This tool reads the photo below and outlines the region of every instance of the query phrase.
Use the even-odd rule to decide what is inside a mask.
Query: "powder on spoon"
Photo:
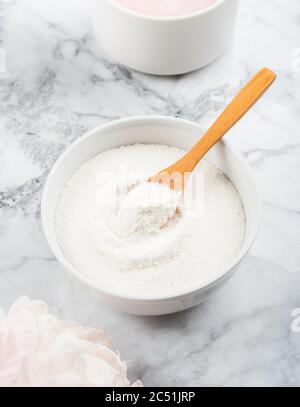
[[[172,147],[160,145],[145,145],[137,144],[109,150],[98,155],[80,167],[68,181],[57,204],[55,224],[58,241],[67,259],[78,271],[102,288],[116,293],[157,295],[176,295],[185,290],[205,286],[218,278],[237,256],[243,244],[245,231],[245,214],[239,194],[229,179],[219,170],[204,160],[197,170],[203,177],[203,187],[196,191],[191,202],[184,201],[184,209],[182,215],[174,221],[169,221],[176,210],[178,196],[168,189],[166,196],[163,192],[164,186],[142,182],[149,177],[167,167],[181,157],[186,151]],[[120,174],[125,172],[139,185],[129,191],[120,194]],[[149,191],[153,199],[149,202]]]
[[[145,181],[132,188],[124,198],[121,204],[114,222],[115,231],[121,236],[125,237],[134,236],[139,237],[141,236],[157,234],[175,218],[177,209],[180,205],[181,193],[173,191],[167,186],[156,183],[152,183]]]

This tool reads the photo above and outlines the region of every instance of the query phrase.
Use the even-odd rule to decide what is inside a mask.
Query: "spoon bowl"
[[[109,149],[131,144],[141,143],[146,144],[162,144],[188,150],[196,143],[200,135],[205,133],[206,128],[198,124],[189,121],[176,118],[159,116],[142,116],[117,120],[99,127],[89,132],[74,143],[63,153],[54,166],[49,175],[43,191],[41,211],[43,226],[48,243],[53,252],[71,279],[87,293],[93,297],[117,310],[139,315],[159,315],[168,314],[190,308],[210,298],[231,276],[254,242],[260,222],[261,214],[261,203],[257,188],[255,179],[249,166],[241,154],[235,152],[228,141],[222,140],[212,149],[208,152],[206,159],[222,171],[234,184],[242,200],[246,216],[246,234],[242,248],[231,264],[220,269],[220,278],[213,278],[206,286],[196,284],[188,289],[182,289],[175,295],[150,295],[147,291],[134,295],[129,295],[120,290],[105,288],[75,268],[66,257],[59,244],[55,230],[55,212],[60,195],[69,179],[79,167],[96,155]]]

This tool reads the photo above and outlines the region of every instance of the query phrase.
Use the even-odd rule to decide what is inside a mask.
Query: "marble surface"
[[[3,68],[3,51],[0,78],[0,305],[5,311],[20,294],[47,301],[56,315],[104,328],[112,338],[114,346],[129,363],[129,374],[132,379],[140,378],[145,385],[246,386],[300,386],[300,334],[292,331],[292,311],[300,306],[300,193],[299,186],[300,164],[300,0],[241,0],[234,47],[223,57],[206,69],[178,78],[157,78],[130,71],[118,65],[101,52],[91,32],[88,3],[78,0],[0,0],[0,47],[6,54],[6,72]],[[260,67],[266,65],[278,72],[277,84],[243,121],[234,129],[229,137],[236,148],[242,151],[253,169],[261,189],[264,205],[262,226],[255,245],[235,276],[212,300],[192,310],[168,317],[144,318],[115,313],[82,294],[67,278],[46,243],[40,223],[40,198],[44,182],[51,167],[62,151],[85,132],[102,123],[130,115],[158,113],[191,119],[205,124],[211,121],[243,82]]]

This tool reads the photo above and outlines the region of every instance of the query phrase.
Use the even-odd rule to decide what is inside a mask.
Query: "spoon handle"
[[[184,173],[192,172],[195,167],[207,152],[233,127],[247,112],[272,84],[276,78],[276,74],[268,68],[263,68],[247,83],[232,101],[225,109],[209,129],[200,140],[188,153],[166,170],[170,174],[175,172]]]

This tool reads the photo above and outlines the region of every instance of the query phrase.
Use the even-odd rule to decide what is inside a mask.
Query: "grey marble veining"
[[[292,310],[300,307],[300,190],[299,186],[300,164],[300,0],[241,0],[234,47],[214,64],[198,72],[174,78],[150,77],[121,67],[102,53],[94,39],[90,25],[88,3],[78,0],[0,0],[0,47],[6,52],[6,72],[0,73],[0,305],[5,309],[20,295],[45,300],[57,315],[106,329],[112,338],[114,346],[129,363],[130,378],[141,378],[146,385],[247,386],[300,386],[300,335],[291,330]],[[40,200],[43,184],[52,165],[63,150],[86,131],[102,123],[130,115],[158,113],[186,118],[206,124],[210,123],[242,83],[259,68],[267,64],[278,72],[277,84],[243,121],[228,136],[236,148],[242,151],[253,169],[260,186],[264,203],[263,223],[255,245],[235,276],[213,299],[199,307],[177,315],[155,318],[142,318],[115,313],[87,297],[69,281],[47,246],[40,223]]]

